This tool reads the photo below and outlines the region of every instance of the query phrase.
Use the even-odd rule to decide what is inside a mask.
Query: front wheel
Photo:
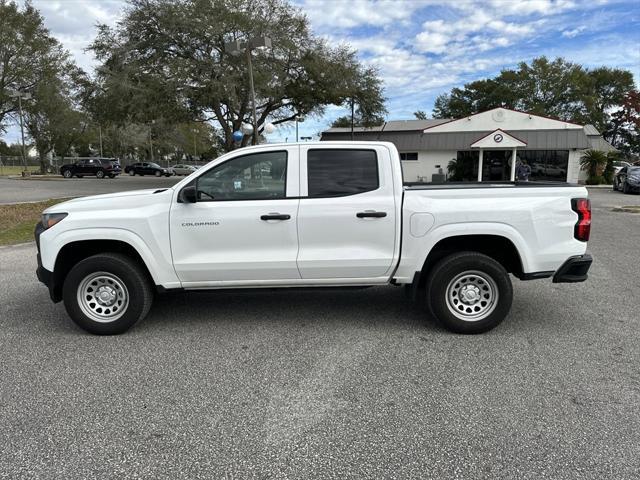
[[[438,262],[431,272],[427,287],[427,297],[430,308],[434,315],[448,330],[459,333],[472,334],[488,331],[502,322],[510,310],[512,302],[512,285],[508,274],[502,265],[492,258],[478,252],[460,252],[446,257]]]
[[[155,174],[156,177],[159,177],[163,174],[159,171],[156,171]]]
[[[134,170],[130,170],[129,173],[130,176],[135,176],[135,172]]]
[[[110,335],[123,333],[148,314],[153,298],[153,290],[147,275],[134,259],[121,254],[108,253],[91,256],[81,261],[73,267],[65,279],[63,287],[63,298],[65,307],[69,315],[76,324],[88,332],[99,335]]]
[[[629,189],[628,185],[626,181],[624,181],[622,185],[622,191],[624,194],[628,194],[629,193]]]

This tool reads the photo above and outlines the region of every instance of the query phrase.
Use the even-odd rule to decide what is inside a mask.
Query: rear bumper
[[[553,283],[574,283],[586,281],[588,277],[588,272],[593,260],[591,254],[585,254],[578,256],[570,257],[555,273],[553,277]]]

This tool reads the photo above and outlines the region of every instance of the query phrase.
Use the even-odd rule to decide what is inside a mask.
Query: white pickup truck
[[[577,282],[586,280],[592,258],[585,252],[592,218],[586,188],[568,184],[525,182],[403,185],[400,157],[393,144],[382,142],[320,142],[297,144],[273,144],[244,148],[225,154],[170,188],[84,197],[61,203],[45,210],[35,232],[38,249],[38,278],[47,285],[53,302],[63,300],[68,314],[79,326],[95,334],[121,334],[149,312],[155,292],[200,289],[404,285],[410,297],[423,300],[428,315],[436,318],[449,330],[464,333],[479,333],[493,328],[507,316],[512,302],[511,274],[522,280],[553,277],[553,282]]]

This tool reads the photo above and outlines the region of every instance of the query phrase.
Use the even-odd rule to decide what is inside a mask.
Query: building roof
[[[442,150],[468,150],[475,141],[489,134],[494,130],[485,131],[446,132],[438,133],[417,133],[413,131],[397,131],[393,132],[379,131],[354,132],[354,138],[358,140],[367,140],[388,141],[394,143],[399,151]],[[517,138],[526,143],[528,149],[585,149],[592,148],[588,138],[583,129],[561,129],[557,130],[504,130],[510,135]],[[322,133],[322,140],[350,140],[350,129],[345,132],[337,132],[327,131]]]
[[[383,131],[387,132],[402,131],[420,131],[450,121],[450,119],[432,119],[418,120],[415,119],[411,120],[402,120],[386,121],[383,125],[370,127],[354,127],[354,132],[378,132]],[[350,134],[352,128],[348,127],[333,127],[322,133],[342,133],[346,132]]]
[[[585,134],[589,136],[598,136],[601,134],[600,133],[593,125],[589,124],[588,124],[584,126],[584,128]]]

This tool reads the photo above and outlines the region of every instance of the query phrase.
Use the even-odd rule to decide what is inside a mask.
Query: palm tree
[[[588,180],[598,180],[599,174],[600,169],[607,163],[607,157],[605,153],[601,151],[597,150],[588,150],[583,153],[580,159],[580,165],[582,169],[588,171]]]

